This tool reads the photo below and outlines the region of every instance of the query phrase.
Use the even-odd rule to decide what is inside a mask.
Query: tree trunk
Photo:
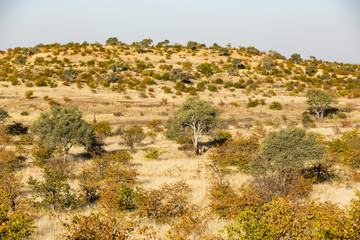
[[[64,149],[64,159],[63,157],[64,164],[67,164],[67,151],[65,146]]]
[[[199,151],[198,144],[199,135],[198,134],[194,134],[194,146],[196,150],[196,155],[199,155]]]

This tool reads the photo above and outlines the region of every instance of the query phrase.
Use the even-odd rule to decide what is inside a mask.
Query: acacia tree
[[[53,147],[63,151],[64,155],[64,161],[66,164],[66,157],[69,151],[74,144],[79,144],[87,147],[91,147],[96,141],[93,127],[84,120],[82,118],[82,114],[77,107],[72,106],[66,107],[62,107],[53,105],[48,113],[42,113],[39,118],[35,121],[31,127],[31,131],[46,145],[49,147]]]
[[[171,138],[177,138],[175,137],[171,137],[171,132],[176,136],[183,135],[187,135],[191,137],[193,144],[196,149],[196,153],[199,154],[198,147],[199,143],[199,139],[202,134],[207,132],[215,127],[217,123],[220,114],[219,110],[215,108],[208,102],[200,99],[196,97],[190,97],[185,101],[179,109],[174,112],[173,118],[170,122],[168,127],[170,131],[170,135],[167,135]]]
[[[307,99],[306,102],[309,106],[311,111],[315,113],[318,121],[322,121],[324,116],[324,113],[330,108],[329,105],[336,102],[335,96],[331,94],[319,89],[310,89],[305,95]]]

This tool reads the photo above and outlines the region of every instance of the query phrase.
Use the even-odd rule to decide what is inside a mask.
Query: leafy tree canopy
[[[179,109],[174,112],[174,117],[170,123],[170,136],[173,132],[173,137],[181,135],[187,135],[191,137],[195,148],[198,148],[199,137],[203,134],[214,128],[217,124],[220,113],[217,109],[212,106],[209,102],[202,100],[196,97],[190,97],[185,101]]]
[[[305,129],[292,127],[278,131],[274,131],[269,133],[262,143],[261,148],[261,155],[263,159],[276,169],[281,170],[292,170],[301,169],[307,161],[314,160],[322,158],[324,151],[324,147],[316,142],[316,138],[314,134],[311,133],[307,134]]]
[[[322,90],[318,89],[310,89],[305,95],[307,99],[306,102],[310,107],[311,111],[313,111],[316,115],[318,120],[322,120],[324,116],[325,111],[329,109],[329,105],[336,102],[335,97],[335,96]]]
[[[64,159],[66,162],[66,155],[70,149],[74,144],[79,144],[90,148],[95,141],[95,136],[94,131],[92,126],[82,119],[82,114],[77,107],[72,106],[66,107],[62,107],[53,105],[48,113],[42,113],[39,118],[35,121],[31,127],[31,131],[41,140],[50,147],[54,147],[60,150],[64,150]]]

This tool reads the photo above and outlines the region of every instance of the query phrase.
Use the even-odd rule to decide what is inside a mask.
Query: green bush
[[[272,102],[269,106],[269,109],[276,110],[282,110],[282,106],[280,102],[274,101],[276,102]]]
[[[212,92],[217,92],[218,90],[218,88],[214,85],[208,85],[208,90]]]
[[[34,93],[33,91],[29,90],[28,89],[25,93],[25,98],[27,99],[31,99]]]
[[[337,116],[342,119],[345,119],[347,117],[345,113],[341,112],[337,113]]]
[[[166,152],[159,150],[161,149],[153,148],[147,151],[146,152],[144,156],[145,158],[150,159],[158,159],[160,155],[164,154]]]

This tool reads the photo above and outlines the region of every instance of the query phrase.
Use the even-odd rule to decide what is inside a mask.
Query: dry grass
[[[92,122],[95,113],[96,119],[109,121],[113,129],[134,124],[145,125],[148,120],[159,119],[167,122],[172,111],[186,99],[187,93],[180,96],[174,94],[165,94],[161,87],[174,85],[168,82],[158,81],[158,85],[153,86],[155,98],[141,98],[138,91],[126,89],[126,93],[117,93],[99,86],[95,93],[85,86],[80,90],[74,85],[67,87],[59,83],[57,88],[41,87],[8,86],[0,88],[0,107],[8,111],[12,117],[9,121],[21,122],[29,126],[41,113],[49,109],[49,104],[43,99],[46,95],[64,105],[72,104],[77,105],[82,112],[86,121]],[[138,146],[131,163],[138,171],[138,185],[146,189],[157,188],[163,184],[183,180],[189,184],[192,190],[189,201],[201,207],[206,211],[208,200],[206,190],[212,175],[205,167],[208,155],[197,156],[193,153],[178,150],[178,145],[166,139],[160,133],[153,143],[148,139],[143,146]],[[266,92],[270,89],[265,85],[258,92],[250,94],[243,89],[236,89],[233,93],[223,87],[218,93],[211,93],[207,91],[197,93],[200,98],[210,101],[217,106],[221,102],[222,118],[226,121],[235,119],[236,123],[231,123],[228,130],[234,135],[239,134],[247,135],[251,134],[252,129],[244,125],[253,124],[256,120],[278,122],[278,126],[266,126],[267,132],[284,126],[294,120],[300,127],[301,113],[308,109],[303,96],[288,96],[288,92],[276,89],[277,96],[269,97],[263,97],[261,91]],[[171,59],[166,59],[164,63],[165,56],[156,55],[149,53],[124,55],[127,51],[119,53],[120,58],[124,59],[131,64],[135,64],[136,60],[152,63],[157,67],[161,64],[171,64],[176,68],[182,68],[177,62],[183,62],[190,61],[194,67],[189,72],[193,72],[197,65],[204,62],[227,62],[227,57],[204,55],[205,51],[201,50],[194,57],[190,51],[172,55]],[[338,203],[342,206],[349,204],[350,200],[354,196],[354,189],[360,189],[360,184],[342,185],[335,181],[316,185],[312,197],[321,201],[329,201]],[[36,220],[37,228],[31,239],[58,239],[61,229],[56,220],[46,215],[40,215]],[[328,139],[339,137],[334,133],[333,126],[340,126],[341,119],[335,119],[317,123],[318,127],[309,130],[323,135]],[[80,147],[73,147],[69,153],[73,158],[70,163],[73,174],[78,174],[89,164],[90,160],[76,158],[85,150]],[[280,111],[273,111],[268,109],[268,105],[247,109],[246,104],[251,94],[256,98],[265,98],[267,104],[274,101],[280,102],[284,108]],[[342,98],[338,100],[340,108],[352,103],[354,109],[348,116],[347,120],[359,125],[360,119],[360,112],[358,100]],[[36,178],[41,178],[41,169],[31,166],[29,158],[20,172],[26,181],[30,175]],[[117,136],[105,138],[105,149],[109,152],[125,148],[119,145],[121,139]],[[162,149],[166,151],[158,160],[149,160],[144,157],[146,150],[153,147]],[[208,231],[214,234],[229,222],[213,218],[208,224]],[[248,175],[238,173],[228,176],[232,186],[239,186],[248,180]],[[58,56],[59,59],[68,58],[74,63],[90,60],[94,57],[77,55]],[[206,80],[211,81],[219,77],[224,78],[224,81],[239,81],[238,77],[232,77],[219,73]],[[150,221],[144,221],[145,224],[152,224],[159,229],[159,233],[163,236],[168,229],[167,225],[155,224]],[[260,62],[261,58],[257,56],[244,60],[254,67]],[[24,94],[29,89],[34,92],[34,99],[24,99]],[[77,181],[71,180],[70,184],[75,189],[79,189]],[[120,112],[124,115],[119,117],[114,116],[114,112]],[[21,116],[22,111],[30,112],[28,116]],[[252,75],[251,71],[243,70],[243,74]],[[286,123],[282,121],[282,114],[288,118]],[[71,100],[68,104],[62,100],[67,97]],[[106,61],[104,57],[100,55],[97,60]],[[160,104],[164,98],[168,100],[167,104]],[[46,57],[50,53],[35,55]],[[87,209],[83,213],[88,214],[92,209]],[[234,53],[233,58],[241,56]],[[28,60],[33,61],[35,56]]]

